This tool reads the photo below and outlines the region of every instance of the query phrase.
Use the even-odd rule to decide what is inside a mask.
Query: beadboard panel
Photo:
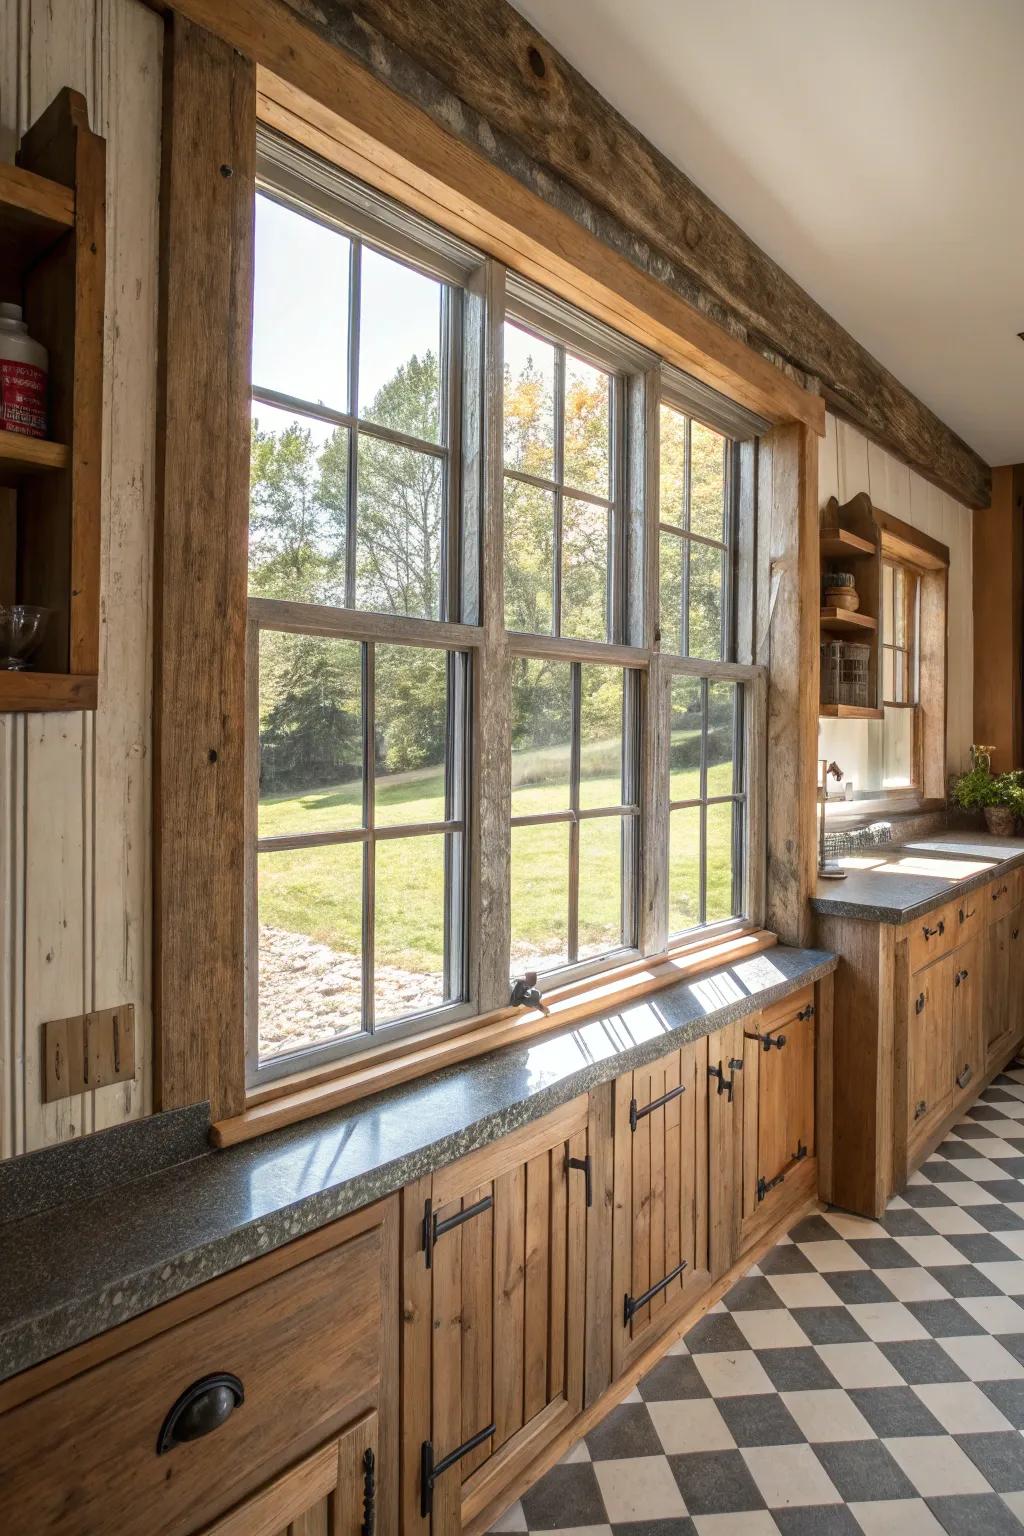
[[[92,128],[107,139],[107,243],[99,704],[96,714],[0,715],[0,1157],[13,1155],[149,1112],[152,1042],[150,966],[152,550],[155,456],[158,213],[163,23],[136,0],[10,0],[0,9],[0,158],[12,160],[21,134],[66,84],[85,93]],[[41,1026],[47,1019],[123,1003],[135,1004],[136,1079],[48,1106],[42,1105]]]
[[[819,446],[819,493],[821,507],[833,494],[843,503],[861,491],[867,491],[873,503],[949,546],[950,552],[948,612],[947,767],[953,773],[969,765],[969,749],[973,736],[973,660],[972,513],[844,421],[829,413],[826,417],[826,434]],[[856,738],[865,729],[861,722],[826,722],[821,726],[822,755],[856,758]]]

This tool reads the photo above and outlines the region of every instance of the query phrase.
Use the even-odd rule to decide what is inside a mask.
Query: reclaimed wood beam
[[[651,274],[801,382],[816,381],[830,406],[931,481],[972,508],[989,505],[991,477],[985,462],[823,309],[686,176],[639,133],[505,0],[334,0],[279,0],[279,4],[463,140]]]

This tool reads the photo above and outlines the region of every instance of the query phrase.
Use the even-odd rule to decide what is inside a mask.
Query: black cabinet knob
[[[239,1378],[229,1372],[212,1373],[196,1381],[181,1394],[169,1411],[161,1428],[157,1443],[157,1455],[164,1454],[178,1444],[201,1438],[219,1428],[229,1419],[235,1408],[244,1402],[244,1388]]]

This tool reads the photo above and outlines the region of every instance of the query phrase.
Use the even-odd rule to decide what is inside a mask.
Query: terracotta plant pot
[[[984,808],[984,816],[988,830],[993,836],[1010,837],[1014,835],[1016,823],[1015,812],[1008,806],[990,806]]]

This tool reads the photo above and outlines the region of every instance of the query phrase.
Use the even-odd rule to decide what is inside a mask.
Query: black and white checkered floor
[[[572,1532],[574,1536],[777,1536],[1000,1536],[1024,1532],[1024,1062],[1016,1061],[982,1096],[877,1223],[833,1212],[801,1221],[657,1364],[634,1391],[492,1527],[493,1532]]]

